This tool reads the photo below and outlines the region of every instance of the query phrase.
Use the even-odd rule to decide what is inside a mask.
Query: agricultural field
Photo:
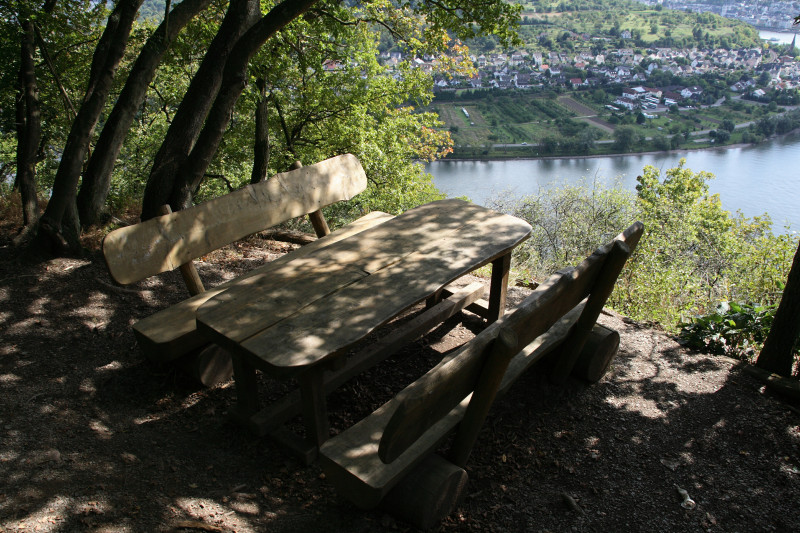
[[[597,111],[571,99],[559,100],[534,96],[529,93],[486,97],[460,101],[435,103],[431,108],[438,113],[446,128],[450,131],[457,146],[480,146],[501,143],[537,143],[545,136],[559,133],[564,136],[572,136],[586,126],[572,119],[587,112],[594,115]],[[598,127],[598,138],[602,138],[611,133],[609,129],[591,124],[587,127]],[[464,109],[469,113],[469,117],[463,113]]]

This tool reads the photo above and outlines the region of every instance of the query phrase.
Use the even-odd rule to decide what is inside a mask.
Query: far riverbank
[[[612,187],[634,191],[637,184],[636,178],[648,164],[664,170],[678,166],[681,159],[686,159],[686,167],[696,172],[707,171],[717,177],[709,182],[710,192],[719,194],[724,208],[732,212],[741,211],[747,218],[768,213],[773,221],[775,233],[784,233],[784,223],[790,224],[789,232],[800,230],[800,193],[800,176],[796,172],[795,161],[800,161],[800,130],[754,145],[746,144],[730,145],[713,149],[683,149],[667,152],[656,152],[615,155],[569,157],[525,158],[493,160],[465,159],[447,159],[428,164],[426,168],[434,177],[435,186],[450,196],[466,196],[477,203],[486,205],[499,196],[509,194],[518,197],[537,194],[549,187],[565,184]]]

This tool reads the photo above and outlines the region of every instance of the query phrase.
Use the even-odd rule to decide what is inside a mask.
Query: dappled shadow
[[[376,531],[403,529],[379,511],[364,513],[343,502],[315,464],[305,468],[266,439],[259,439],[227,421],[236,396],[231,382],[202,390],[177,373],[145,362],[131,333],[131,323],[187,296],[177,273],[168,273],[124,289],[112,284],[99,257],[30,263],[17,260],[10,248],[0,248],[0,513],[0,528],[54,531],[114,530],[169,531],[192,520],[233,531],[320,531]],[[605,316],[600,318],[622,333],[622,349],[609,376],[592,387],[574,381],[556,388],[534,370],[522,378],[494,406],[467,466],[470,477],[468,495],[461,508],[440,527],[444,531],[570,531],[729,531],[796,530],[800,520],[798,478],[800,474],[798,418],[780,403],[761,394],[759,385],[726,358],[686,352],[668,336]],[[451,336],[478,333],[483,323],[465,315],[452,318],[423,339],[405,347],[383,365],[360,376],[330,397],[332,424],[336,430],[371,411],[456,345]],[[674,485],[686,489],[697,504],[695,511],[682,510]],[[571,512],[563,503],[563,492],[574,497],[586,514]]]
[[[622,350],[610,375],[593,387],[574,382],[564,388],[554,387],[540,373],[532,372],[512,388],[509,395],[496,404],[496,414],[473,454],[472,482],[481,497],[466,500],[463,511],[473,517],[486,507],[482,496],[506,479],[519,480],[504,484],[497,499],[515,509],[510,515],[497,508],[478,518],[478,524],[508,523],[509,515],[529,529],[547,523],[548,529],[597,531],[644,530],[677,531],[697,530],[728,531],[796,530],[800,520],[800,511],[784,502],[796,501],[800,493],[800,458],[796,452],[800,443],[796,415],[776,400],[759,395],[759,384],[740,372],[736,362],[727,358],[684,352],[674,340],[660,333],[626,330],[619,320],[607,325],[622,330]],[[676,486],[687,490],[698,506],[694,510],[684,510]],[[571,512],[562,499],[564,492],[579,502],[583,514]]]

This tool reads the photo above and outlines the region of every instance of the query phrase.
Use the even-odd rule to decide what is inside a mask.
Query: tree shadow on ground
[[[125,289],[113,286],[99,257],[25,262],[8,247],[0,249],[0,435],[0,528],[57,531],[170,531],[192,522],[238,531],[380,531],[405,528],[379,511],[363,512],[343,502],[315,465],[306,468],[267,439],[256,438],[228,421],[227,414],[236,400],[231,382],[203,390],[178,374],[143,361],[130,328],[134,321],[186,296],[176,273]],[[800,525],[800,468],[798,418],[780,402],[761,393],[760,386],[727,358],[687,352],[667,335],[603,316],[622,336],[622,350],[608,376],[592,387],[574,381],[557,388],[535,371],[522,378],[495,404],[468,465],[470,481],[467,497],[459,509],[438,528],[443,531],[688,531],[791,531]],[[482,327],[480,322],[466,314],[453,318],[379,367],[348,384],[331,397],[332,419],[343,427],[372,409]],[[675,486],[685,489],[696,502],[696,509],[684,510]],[[565,492],[577,502],[583,514],[564,505]]]

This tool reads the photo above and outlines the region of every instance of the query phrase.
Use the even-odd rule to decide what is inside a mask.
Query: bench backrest
[[[594,324],[624,263],[638,242],[643,226],[637,222],[610,243],[600,248],[576,267],[563,270],[553,275],[522,302],[512,312],[490,326],[453,354],[448,356],[421,378],[398,394],[399,405],[385,427],[379,446],[379,456],[384,463],[391,463],[427,431],[474,391],[482,391],[481,395],[473,394],[464,418],[465,422],[470,416],[470,411],[475,411],[485,416],[499,384],[497,372],[504,373],[509,355],[513,356],[545,332],[564,315],[588,297],[584,310],[576,325],[577,330],[582,322]],[[462,435],[457,435],[454,449],[459,457],[455,464],[464,463],[483,418],[462,437],[468,440],[466,444],[458,442]],[[483,405],[474,405],[477,400]],[[593,293],[600,296],[593,299]]]
[[[346,154],[312,165],[276,175],[272,178],[187,209],[151,219],[141,223],[118,229],[108,234],[103,241],[103,253],[111,275],[118,282],[124,284],[131,283],[168,270],[172,270],[196,258],[257,232],[293,218],[315,212],[325,206],[351,198],[365,189],[367,184],[365,172],[355,156]]]

